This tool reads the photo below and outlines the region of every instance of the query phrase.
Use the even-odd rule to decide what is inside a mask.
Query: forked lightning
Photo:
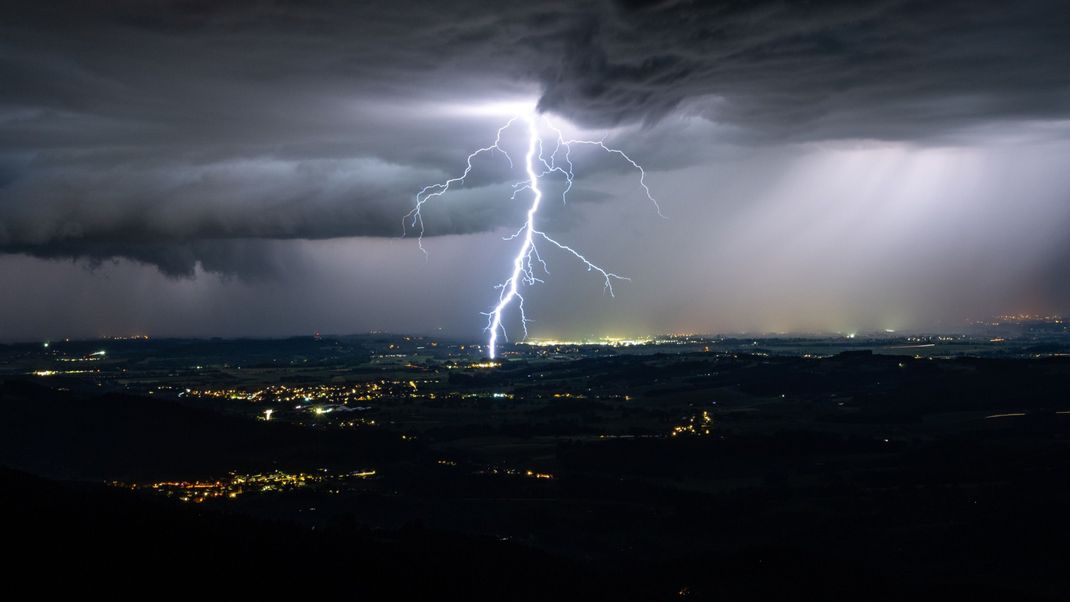
[[[552,174],[558,174],[566,180],[561,199],[564,203],[576,177],[571,154],[573,145],[590,145],[621,158],[638,171],[640,185],[660,216],[664,218],[659,204],[647,186],[645,169],[621,150],[607,146],[603,140],[586,140],[568,139],[544,117],[532,113],[513,117],[498,129],[493,144],[476,150],[467,156],[464,170],[459,176],[425,187],[417,193],[414,208],[403,218],[403,231],[417,230],[419,248],[427,254],[422,244],[424,225],[421,211],[425,203],[450,191],[454,186],[462,184],[472,171],[474,158],[487,153],[501,153],[513,168],[516,162],[502,144],[502,135],[521,122],[527,129],[527,146],[523,165],[526,177],[512,184],[512,200],[522,193],[530,193],[531,199],[524,224],[505,240],[520,240],[520,245],[512,262],[512,271],[506,280],[495,287],[499,294],[496,305],[487,313],[488,354],[491,359],[496,358],[499,335],[508,340],[502,320],[506,310],[515,303],[523,332],[526,338],[528,321],[520,285],[531,285],[542,281],[536,274],[536,264],[542,274],[549,275],[548,267],[539,252],[538,242],[545,242],[574,256],[590,271],[596,272],[604,278],[604,290],[613,296],[613,281],[629,279],[608,271],[591,262],[577,250],[552,238],[537,227],[536,219],[544,197],[539,180]],[[553,133],[552,151],[548,151],[540,131],[540,125]]]

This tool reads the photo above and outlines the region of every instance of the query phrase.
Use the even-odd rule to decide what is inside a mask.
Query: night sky
[[[533,337],[632,335],[668,332],[798,332],[946,328],[1004,312],[1066,313],[1070,305],[1070,4],[1062,0],[930,2],[399,2],[6,2],[0,33],[0,340],[129,335],[263,336],[379,330],[479,338],[516,244],[502,240],[522,222],[527,202],[508,200],[515,174],[501,159],[480,159],[468,184],[427,207],[427,259],[401,225],[422,186],[459,174],[468,153],[493,141],[495,130],[523,107],[535,107],[569,134],[606,141],[642,163],[667,219],[658,218],[628,165],[595,153],[578,153],[576,185],[568,204],[548,203],[542,227],[608,269],[632,278],[605,296],[601,280],[563,254],[546,254],[552,276],[525,293]]]

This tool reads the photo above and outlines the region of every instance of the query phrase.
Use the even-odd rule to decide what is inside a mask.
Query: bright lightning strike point
[[[530,191],[532,197],[524,224],[512,235],[504,240],[520,240],[520,245],[513,259],[511,273],[505,281],[495,287],[499,292],[498,300],[491,311],[487,312],[488,354],[491,360],[496,358],[499,334],[508,340],[502,317],[514,303],[518,312],[523,333],[526,338],[528,320],[524,307],[524,298],[520,291],[521,285],[532,285],[543,280],[535,276],[535,263],[548,275],[548,266],[539,253],[536,241],[543,241],[574,256],[590,271],[596,272],[604,278],[604,290],[613,296],[612,280],[630,280],[601,268],[572,247],[558,242],[536,227],[536,219],[544,197],[539,179],[557,173],[567,182],[560,199],[566,203],[568,193],[572,188],[575,176],[571,153],[573,145],[590,145],[621,158],[638,171],[640,185],[660,216],[664,217],[659,204],[646,184],[644,168],[621,150],[607,146],[603,140],[589,140],[565,139],[560,131],[546,120],[530,110],[513,117],[498,129],[493,144],[477,149],[468,155],[463,172],[458,176],[425,187],[417,193],[414,207],[403,219],[403,232],[407,233],[410,228],[418,231],[418,246],[427,255],[422,243],[424,224],[421,211],[425,203],[450,191],[454,186],[461,185],[473,170],[473,160],[483,154],[502,153],[511,167],[515,167],[512,156],[502,147],[502,135],[521,120],[527,128],[527,147],[523,165],[526,178],[513,183],[511,200],[515,200],[520,193]],[[554,133],[553,150],[549,153],[539,130],[540,122]]]

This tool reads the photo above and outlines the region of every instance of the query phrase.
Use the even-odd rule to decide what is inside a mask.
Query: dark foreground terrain
[[[365,342],[305,341],[249,350],[228,348],[195,366],[177,352],[111,352],[89,372],[32,377],[53,368],[36,364],[0,385],[0,502],[13,575],[47,566],[91,590],[147,595],[155,590],[208,595],[289,591],[351,599],[604,600],[1062,600],[1070,594],[1070,357],[921,357],[852,351],[824,356],[700,351],[515,357],[493,367],[449,354],[410,355],[395,363],[375,359],[395,356]],[[255,356],[239,369],[233,354]],[[7,365],[41,360],[24,354]]]

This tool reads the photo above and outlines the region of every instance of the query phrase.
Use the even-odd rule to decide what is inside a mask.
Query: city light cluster
[[[325,470],[313,473],[291,473],[280,471],[251,474],[230,473],[227,477],[210,480],[178,481],[165,481],[143,484],[112,481],[110,485],[136,491],[149,491],[186,502],[201,503],[211,499],[234,499],[244,494],[257,493],[284,492],[313,486],[328,487],[341,486],[346,480],[371,478],[377,475],[376,471],[371,469],[342,473],[332,473]]]
[[[605,338],[572,340],[542,339],[529,339],[519,343],[536,347],[577,346],[598,346],[621,347],[653,344],[656,340],[652,338],[626,338],[604,337]]]
[[[670,432],[671,437],[675,437],[683,435],[692,436],[703,436],[710,435],[713,421],[712,417],[708,411],[703,409],[701,417],[693,415],[685,424],[674,426]]]

